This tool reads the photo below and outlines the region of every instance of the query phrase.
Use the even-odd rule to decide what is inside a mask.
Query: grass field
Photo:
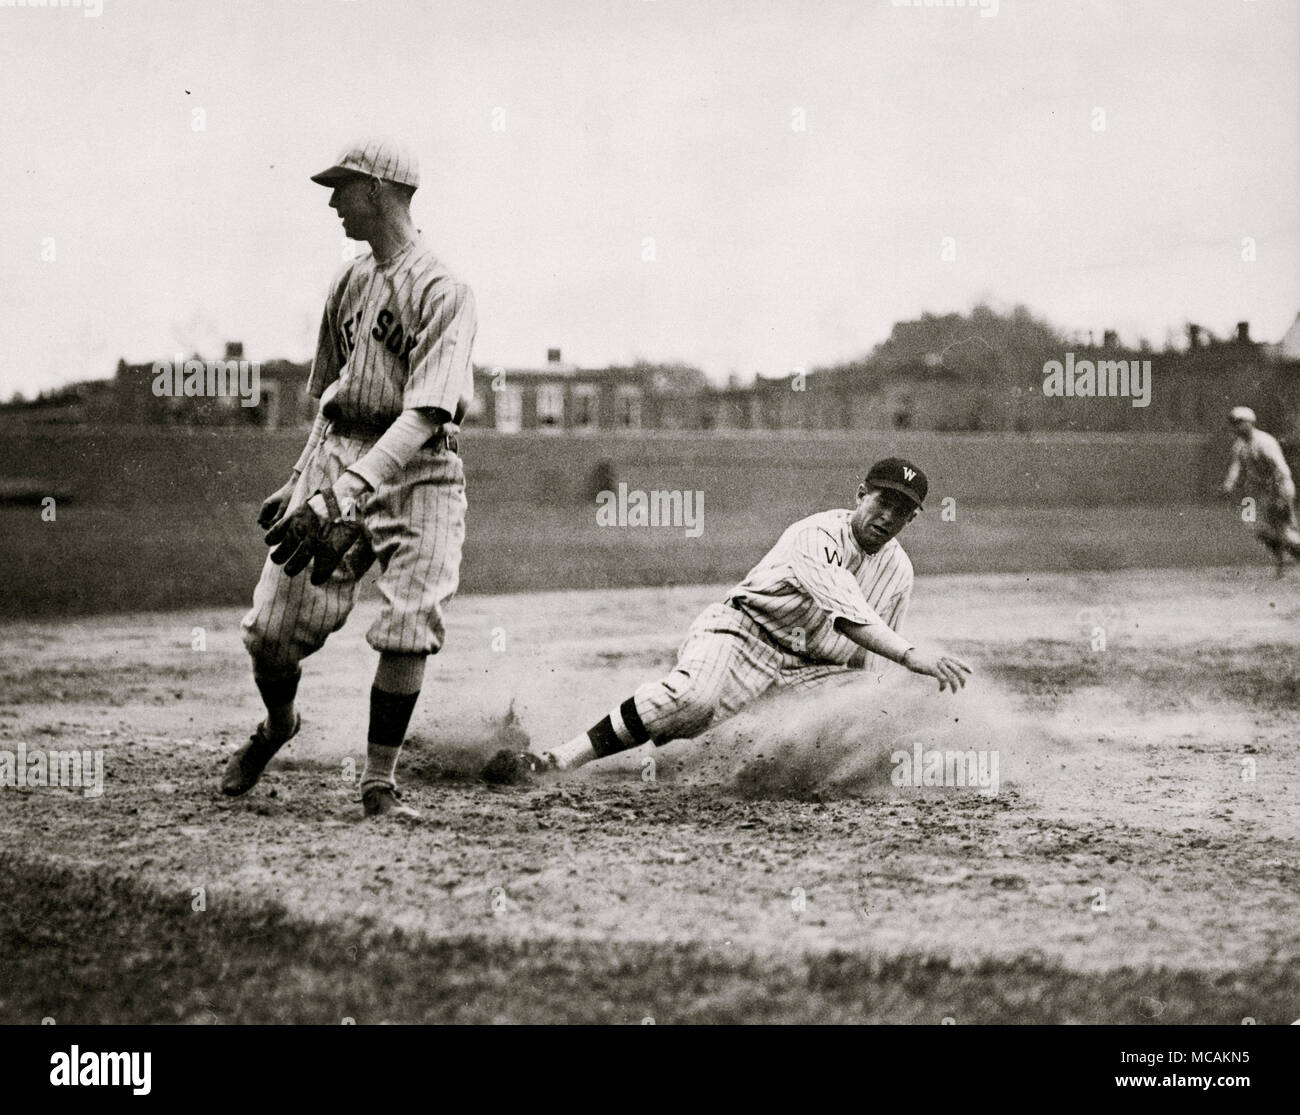
[[[670,436],[592,439],[514,438],[475,434],[465,449],[470,516],[461,577],[466,594],[705,583],[739,578],[792,521],[821,508],[850,505],[860,463],[877,454],[906,450],[932,470],[929,511],[907,530],[907,547],[918,568],[931,572],[1077,571],[1260,563],[1263,554],[1230,506],[1202,502],[1206,469],[1221,466],[1188,437],[1138,440],[1108,434],[1038,440],[929,434],[851,437],[801,435],[775,440]],[[260,502],[296,459],[302,435],[170,429],[99,432],[58,430],[0,438],[0,477],[31,479],[33,498],[0,508],[0,619],[139,611],[248,602],[266,552],[255,520]],[[607,460],[607,473],[635,487],[703,492],[703,529],[696,538],[677,528],[603,528],[596,524],[593,479]],[[55,520],[45,522],[35,495],[56,492]],[[946,519],[944,497],[955,500]]]
[[[258,716],[233,607],[5,624],[0,747],[102,749],[108,777],[101,798],[54,788],[1,789],[0,932],[8,958],[0,984],[0,1022],[107,1022],[570,1021],[616,1022],[785,1021],[1289,1023],[1300,1015],[1300,787],[1294,726],[1300,686],[1295,653],[1300,587],[1260,568],[920,577],[911,624],[916,637],[940,641],[976,663],[977,680],[955,699],[906,674],[880,688],[862,681],[765,703],[693,742],[637,751],[541,786],[486,787],[473,772],[501,742],[551,741],[594,720],[639,682],[666,668],[685,625],[718,587],[469,596],[454,604],[447,652],[432,666],[400,774],[425,823],[400,829],[361,820],[353,774],[361,755],[370,670],[361,614],[308,664],[301,697],[308,727],[250,796],[231,803],[214,792],[220,766]],[[892,750],[915,743],[996,749],[1002,757],[1000,792],[894,786],[887,775]],[[207,650],[191,650],[193,627],[205,628]]]

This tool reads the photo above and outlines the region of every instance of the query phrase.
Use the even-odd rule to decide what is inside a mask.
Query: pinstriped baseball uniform
[[[663,680],[640,687],[632,698],[645,729],[656,742],[695,736],[734,713],[766,690],[813,686],[850,668],[864,668],[879,674],[892,663],[868,653],[833,629],[836,618],[867,625],[883,623],[898,632],[909,602],[913,581],[912,563],[895,538],[872,555],[860,548],[851,530],[852,510],[842,509],[819,513],[793,524],[723,603],[713,605],[697,618],[680,649],[676,666]],[[628,729],[616,723],[613,730],[622,738]]]
[[[417,240],[383,262],[366,253],[343,269],[330,288],[309,381],[308,391],[321,400],[321,414],[330,422],[308,457],[294,490],[289,512],[361,460],[383,431],[408,408],[439,408],[459,419],[472,395],[471,352],[477,326],[474,296]],[[357,579],[377,559],[384,606],[366,638],[375,650],[413,654],[436,653],[445,637],[441,610],[457,589],[466,507],[461,458],[448,449],[424,447],[397,475],[383,477],[365,468],[357,469],[376,489],[359,505],[366,533],[325,586],[311,586],[308,576],[289,577],[268,557],[243,627],[245,645],[259,661],[290,666],[314,651],[343,624],[353,604]]]
[[[471,289],[456,280],[428,249],[417,241],[381,264],[368,251],[344,269],[331,286],[307,391],[319,399],[333,385],[331,401],[340,420],[387,425],[406,408],[439,407],[459,419],[473,394],[471,353],[477,322]]]

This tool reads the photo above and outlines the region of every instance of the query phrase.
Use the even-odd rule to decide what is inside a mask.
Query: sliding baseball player
[[[726,597],[697,617],[680,649],[676,667],[664,678],[644,685],[585,733],[541,754],[527,752],[515,759],[529,773],[569,769],[651,741],[660,745],[675,739],[694,737],[730,717],[768,690],[811,687],[853,669],[881,672],[890,661],[938,680],[940,691],[963,687],[972,668],[958,658],[915,646],[899,632],[914,582],[911,563],[895,536],[920,512],[929,485],[923,472],[908,461],[890,457],[873,465],[858,490],[856,508],[820,512],[790,526],[774,547]],[[498,755],[484,775],[502,770]]]

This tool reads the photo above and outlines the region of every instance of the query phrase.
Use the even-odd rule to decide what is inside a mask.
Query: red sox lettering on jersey
[[[469,356],[474,339],[476,319],[473,295],[418,241],[380,264],[369,252],[351,263],[332,284],[323,319],[308,391],[333,404],[338,417],[352,422],[387,423],[407,408],[437,407],[459,420],[472,396],[472,368]]]

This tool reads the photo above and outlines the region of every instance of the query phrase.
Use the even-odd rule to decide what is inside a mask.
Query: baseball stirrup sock
[[[294,702],[301,675],[300,669],[287,673],[260,672],[255,668],[254,679],[268,713],[267,728],[276,735],[285,735],[294,729]]]
[[[635,747],[649,741],[650,737],[636,709],[634,698],[628,698],[619,706],[586,733],[596,757],[602,757]]]
[[[395,771],[399,751],[407,730],[419,693],[394,694],[372,686],[371,695],[366,767],[362,779],[362,789],[372,784],[395,785]]]
[[[391,694],[411,694],[420,692],[425,672],[427,656],[420,654],[406,654],[386,651],[381,653],[373,684],[378,689]]]

